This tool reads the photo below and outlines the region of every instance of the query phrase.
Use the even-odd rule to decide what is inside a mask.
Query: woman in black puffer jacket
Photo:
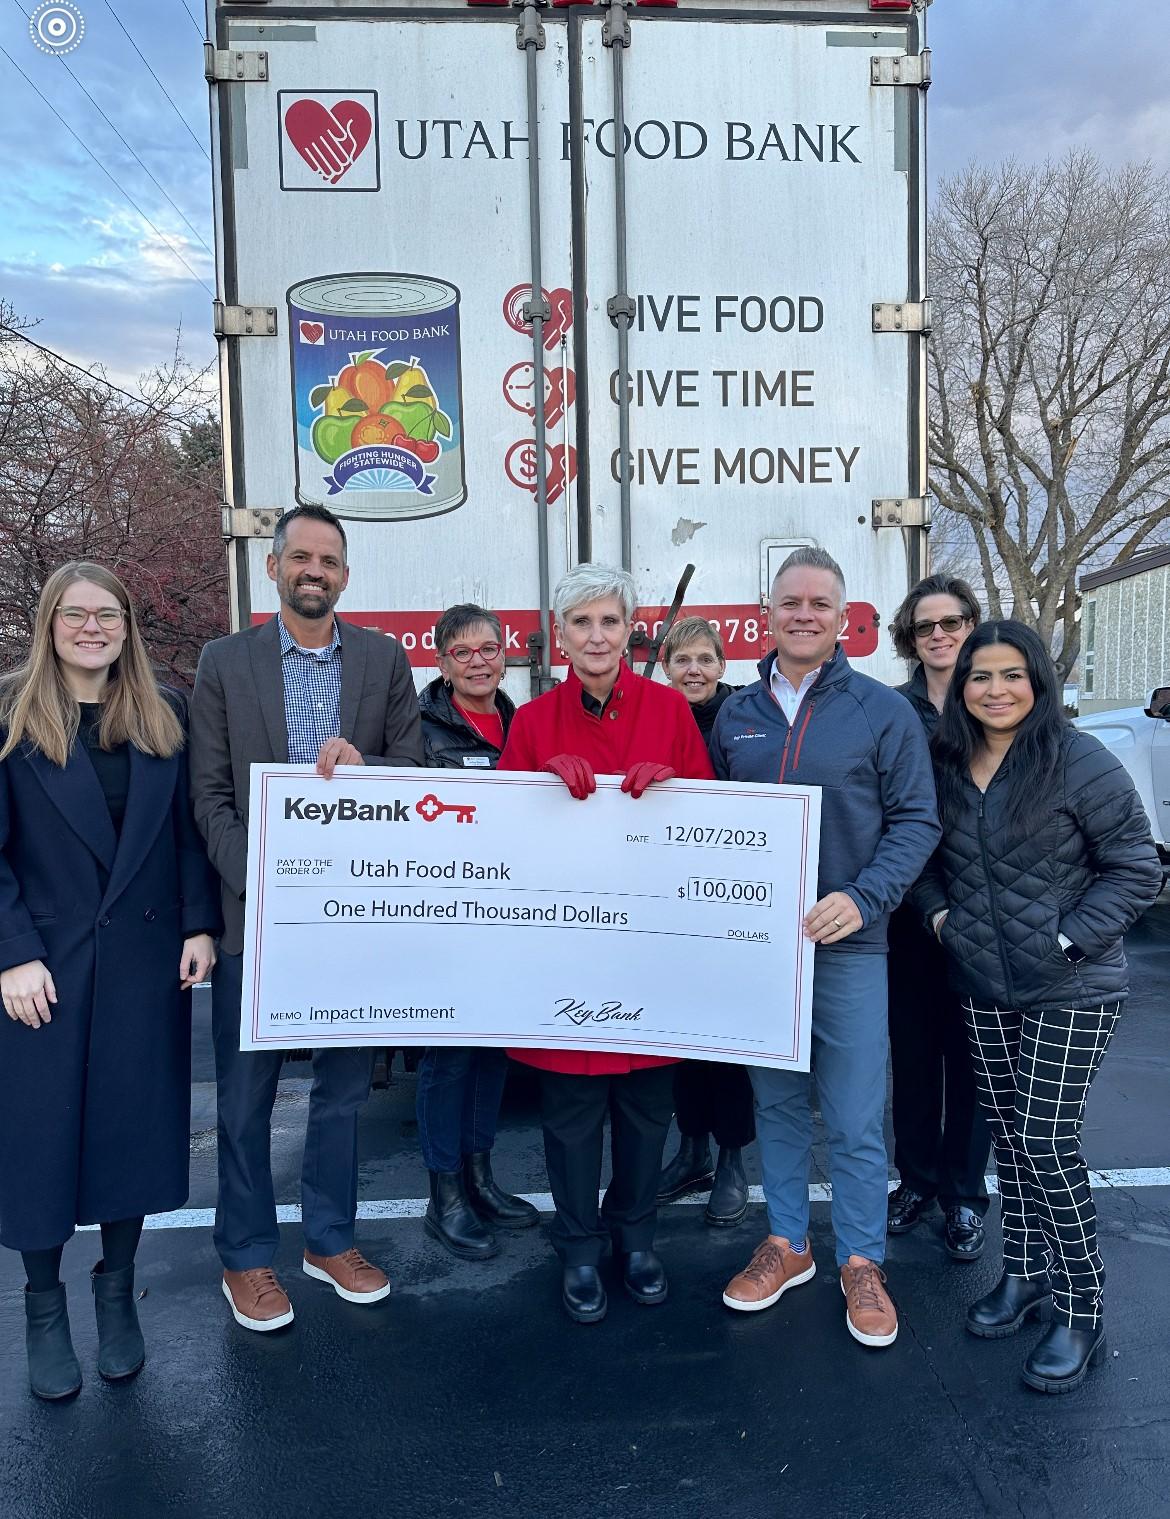
[[[992,1130],[1001,1201],[1004,1271],[998,1286],[968,1309],[967,1328],[978,1337],[999,1338],[1013,1333],[1052,1296],[1052,1322],[1024,1365],[1024,1382],[1044,1392],[1070,1391],[1105,1354],[1101,1294],[1104,1274],[1096,1240],[1095,1216],[1080,1139],[1085,1100],[1129,990],[1122,936],[1159,893],[1162,874],[1144,810],[1126,770],[1096,739],[1071,727],[1063,716],[1055,668],[1038,636],[1018,621],[982,624],[963,644],[932,745],[943,827],[942,843],[913,897],[950,956],[952,979],[963,1001],[979,1096]]]

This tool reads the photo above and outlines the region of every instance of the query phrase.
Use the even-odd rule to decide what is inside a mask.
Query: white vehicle
[[[845,647],[862,668],[884,680],[903,679],[883,627],[926,561],[924,208],[925,0],[678,0],[547,6],[532,0],[416,0],[407,8],[213,0],[209,7],[220,353],[234,625],[275,609],[263,562],[277,516],[296,502],[322,502],[346,519],[352,569],[343,615],[398,637],[416,665],[432,667],[431,627],[443,606],[468,599],[497,609],[505,625],[513,696],[546,689],[560,660],[549,629],[550,588],[569,565],[590,559],[626,564],[639,587],[641,642],[649,647],[680,600],[721,629],[735,681],[749,679],[765,645],[764,605],[776,566],[795,544],[821,543],[843,564],[852,601]]]
[[[1076,719],[1076,727],[1094,735],[1121,760],[1131,775],[1149,817],[1152,833],[1164,866],[1170,866],[1170,685],[1153,690],[1146,708],[1126,708],[1103,711]]]

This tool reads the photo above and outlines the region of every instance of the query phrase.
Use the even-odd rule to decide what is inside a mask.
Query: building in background
[[[1079,582],[1082,595],[1082,638],[1080,668],[1079,710],[1082,714],[1128,707],[1145,707],[1152,689],[1170,684],[1170,548],[1160,548],[1109,568],[1084,575]]]

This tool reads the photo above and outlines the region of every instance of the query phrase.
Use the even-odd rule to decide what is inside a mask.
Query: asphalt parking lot
[[[658,1245],[672,1276],[669,1302],[642,1309],[615,1290],[603,1325],[573,1326],[559,1308],[559,1272],[541,1228],[506,1240],[499,1256],[485,1263],[457,1262],[424,1236],[419,1219],[425,1187],[413,1124],[414,1081],[398,1060],[391,1086],[373,1094],[363,1123],[360,1245],[389,1271],[396,1291],[376,1308],[351,1307],[299,1273],[300,1228],[285,1224],[278,1266],[298,1314],[289,1330],[264,1337],[239,1330],[224,1305],[205,1215],[194,1211],[145,1235],[138,1262],[148,1365],[131,1385],[109,1387],[98,1380],[87,1272],[99,1252],[94,1235],[80,1234],[64,1257],[76,1346],[87,1376],[80,1398],[65,1406],[40,1405],[26,1393],[20,1260],[7,1251],[0,1262],[0,1508],[3,1519],[200,1519],[214,1515],[263,1519],[349,1508],[372,1514],[587,1519],[803,1514],[810,1519],[900,1519],[904,1516],[1164,1519],[1170,1512],[1170,1140],[1170,906],[1159,905],[1132,935],[1134,996],[1091,1097],[1084,1132],[1108,1269],[1109,1360],[1074,1396],[1047,1399],[1024,1388],[1017,1373],[1035,1330],[1001,1342],[972,1340],[962,1329],[963,1308],[997,1277],[996,1226],[983,1261],[965,1266],[949,1261],[932,1226],[892,1241],[887,1267],[902,1329],[891,1350],[867,1352],[846,1335],[825,1203],[814,1203],[812,1234],[820,1275],[763,1315],[731,1315],[719,1294],[767,1228],[757,1206],[735,1230],[711,1231],[693,1203],[662,1212]],[[532,1086],[518,1070],[507,1095],[495,1169],[507,1186],[536,1196],[547,1191]],[[214,1205],[214,1101],[204,999],[196,1015],[190,1211]],[[274,1115],[273,1158],[279,1200],[295,1205],[309,1067],[290,1063]]]

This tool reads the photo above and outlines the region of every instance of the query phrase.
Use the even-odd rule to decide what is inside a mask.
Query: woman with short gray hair
[[[606,1315],[607,1299],[598,1268],[606,1240],[612,1238],[626,1292],[637,1302],[653,1306],[666,1300],[668,1278],[653,1248],[657,1187],[663,1147],[672,1115],[672,1060],[636,1054],[561,1050],[512,1050],[513,1058],[540,1070],[546,1164],[556,1212],[550,1231],[563,1267],[562,1303],[575,1322],[597,1323]],[[596,791],[595,772],[625,774],[621,790],[638,799],[649,785],[676,777],[711,779],[713,774],[705,746],[683,696],[634,673],[624,661],[635,609],[634,582],[625,570],[583,563],[567,574],[556,587],[553,598],[557,637],[570,666],[566,681],[518,710],[498,766],[502,771],[547,771],[559,776],[575,799],[583,801]],[[605,1116],[611,1114],[612,1179],[600,1211],[598,1205]]]

